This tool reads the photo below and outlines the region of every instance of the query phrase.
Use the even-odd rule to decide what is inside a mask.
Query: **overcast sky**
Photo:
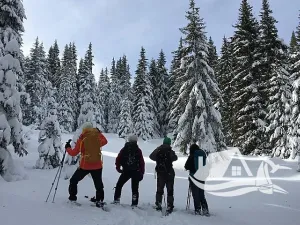
[[[83,57],[90,41],[93,45],[94,63],[95,65],[93,71],[97,79],[101,68],[106,66],[110,67],[112,57],[118,58],[124,54],[128,57],[132,72],[135,71],[141,46],[145,46],[147,59],[156,58],[162,48],[166,54],[168,69],[171,61],[171,52],[177,48],[179,39],[181,34],[179,28],[186,25],[185,13],[189,5],[189,0],[23,0],[27,19],[24,24],[25,30],[23,38],[24,44],[23,49],[26,56],[28,54],[37,35],[44,44],[47,53],[56,38],[62,52],[64,45],[74,41],[77,46],[79,57]],[[205,19],[207,35],[212,37],[219,52],[223,36],[231,36],[233,32],[232,26],[236,23],[241,0],[196,0],[196,4],[200,7],[200,15]],[[275,17],[278,21],[279,36],[289,43],[291,34],[298,24],[298,18],[300,7],[300,0],[269,0]],[[262,0],[249,0],[254,9],[255,16],[259,15]]]

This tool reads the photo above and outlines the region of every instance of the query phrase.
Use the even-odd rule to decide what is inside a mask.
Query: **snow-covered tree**
[[[110,77],[111,81],[110,83],[109,112],[109,118],[108,120],[109,124],[108,128],[109,127],[108,131],[112,133],[116,133],[117,131],[118,126],[119,122],[120,106],[121,102],[120,83],[119,66],[122,64],[119,60],[117,64],[119,65],[117,70],[115,61],[113,58],[112,62],[112,65],[110,73]]]
[[[130,80],[131,78],[130,69],[127,58],[125,55],[122,57],[121,66],[123,72],[120,81],[121,95],[123,99],[130,95],[131,89],[131,85]]]
[[[43,118],[42,114],[43,108],[42,110],[42,105],[47,95],[47,83],[49,75],[48,67],[45,52],[43,46],[43,44],[39,42],[38,37],[31,49],[30,55],[30,59],[28,63],[28,67],[26,70],[26,92],[30,95],[31,103],[25,108],[24,123],[25,125],[29,125],[33,124],[36,126],[40,126],[42,122]]]
[[[291,88],[290,77],[288,70],[288,56],[287,52],[288,48],[278,37],[278,31],[276,27],[277,22],[272,15],[272,11],[270,8],[268,0],[263,0],[262,10],[260,15],[261,19],[260,24],[260,47],[261,67],[260,72],[265,81],[264,86],[266,100],[267,112],[266,120],[268,125],[267,130],[267,136],[269,140],[272,151],[272,156],[287,157],[290,153],[288,146],[288,133],[290,113]],[[267,153],[263,151],[262,153]]]
[[[133,104],[133,109],[132,114],[134,125],[134,133],[138,136],[144,140],[148,140],[149,139],[159,137],[155,129],[158,125],[153,109],[154,109],[153,96],[153,92],[151,87],[151,83],[147,71],[147,61],[145,53],[145,50],[142,46],[140,56],[136,72],[136,77],[133,86],[134,99]]]
[[[23,73],[20,63],[21,54],[20,50],[22,42],[21,32],[24,32],[23,21],[26,17],[22,2],[19,0],[6,0],[2,1],[1,0],[0,15],[0,78],[0,128],[0,159],[1,175],[5,180],[10,181],[14,179],[13,176],[17,176],[14,166],[12,156],[8,149],[8,147],[11,143],[14,148],[15,153],[19,156],[23,156],[28,154],[23,136],[21,116],[20,97],[21,94],[17,86],[19,75]]]
[[[222,92],[222,97],[223,101],[220,108],[221,114],[222,116],[223,132],[225,136],[226,144],[232,146],[232,130],[233,122],[232,120],[234,117],[232,110],[232,98],[233,92],[232,94],[233,89],[232,84],[233,74],[233,55],[232,46],[229,40],[224,37],[222,46],[221,51],[221,55],[217,67],[217,72],[216,72],[218,80],[219,87]]]
[[[156,84],[153,91],[154,97],[154,103],[156,107],[157,111],[157,118],[159,126],[159,135],[164,136],[168,135],[167,134],[167,112],[166,110],[168,106],[168,88],[169,76],[165,65],[166,63],[165,55],[163,51],[162,49],[157,60],[157,75]]]
[[[168,118],[168,132],[174,133],[173,134],[173,139],[175,139],[177,135],[176,131],[177,129],[178,122],[181,115],[183,114],[184,110],[184,103],[182,102],[179,104],[183,107],[180,107],[176,106],[175,102],[177,101],[179,95],[179,91],[181,87],[183,84],[182,76],[184,75],[186,68],[186,63],[183,59],[184,54],[183,47],[183,41],[181,37],[180,40],[179,45],[177,50],[173,52],[173,58],[170,73],[169,85],[169,89],[168,96],[169,96],[168,109],[169,113]]]
[[[250,154],[261,151],[264,138],[263,135],[265,125],[264,120],[265,114],[263,107],[262,98],[260,92],[260,65],[259,56],[258,52],[259,48],[259,25],[252,13],[252,9],[247,0],[242,0],[238,22],[235,26],[236,29],[232,40],[233,45],[234,57],[237,61],[234,63],[233,80],[233,90],[232,101],[234,117],[233,132],[233,144],[241,149],[242,154]]]
[[[54,43],[50,48],[48,54],[47,60],[48,64],[49,77],[49,81],[51,82],[53,87],[59,88],[59,86],[61,79],[60,80],[61,65],[59,55],[60,53],[57,41],[56,39]]]
[[[300,150],[300,111],[299,107],[300,103],[300,14],[299,16],[299,24],[296,31],[296,42],[298,47],[296,47],[294,52],[290,52],[291,73],[291,78],[293,87],[292,98],[292,111],[290,127],[289,132],[289,139],[291,150],[291,155],[292,159],[295,155],[295,152]]]
[[[221,94],[217,84],[213,80],[211,76],[214,72],[208,64],[208,44],[204,29],[204,24],[203,20],[199,15],[199,8],[196,7],[194,0],[190,0],[190,5],[189,10],[186,15],[188,21],[188,25],[180,30],[184,36],[183,40],[184,44],[184,49],[186,53],[185,60],[189,63],[186,69],[186,74],[181,78],[185,81],[180,90],[179,96],[176,103],[177,107],[183,107],[178,103],[183,102],[187,102],[184,106],[185,111],[180,117],[177,130],[178,134],[174,143],[174,147],[179,147],[182,152],[186,153],[187,146],[192,143],[198,143],[201,147],[209,152],[214,152],[223,150],[226,146],[223,139],[221,117],[219,111],[214,107],[211,94],[212,93],[216,96],[221,97]]]
[[[107,68],[104,71],[102,68],[100,75],[97,88],[98,88],[98,96],[99,106],[102,111],[103,117],[103,122],[104,123],[100,124],[103,128],[104,130],[102,131],[106,132],[108,131],[108,127],[109,109],[109,103],[110,89],[110,85]]]
[[[79,128],[82,124],[82,121],[87,122],[82,119],[83,114],[85,119],[87,114],[89,118],[92,113],[94,115],[93,120],[97,125],[99,129],[103,130],[102,123],[103,125],[103,110],[98,107],[99,102],[97,96],[96,98],[97,92],[97,88],[96,84],[95,77],[92,70],[93,68],[93,61],[92,44],[90,43],[87,51],[86,52],[84,60],[81,60],[79,66],[79,85],[80,83],[79,90],[79,103],[81,110],[77,122]]]
[[[54,98],[50,96],[47,100],[47,107],[48,115],[41,125],[41,130],[39,134],[39,140],[40,145],[38,146],[39,158],[36,163],[36,169],[50,169],[57,168],[60,163],[60,153],[63,153],[61,138],[61,132],[57,116],[57,104]]]
[[[59,87],[58,96],[57,103],[58,101],[58,115],[59,123],[63,132],[69,133],[74,131],[75,123],[76,118],[75,117],[76,113],[75,113],[77,102],[76,96],[74,92],[76,89],[76,79],[72,71],[71,57],[72,55],[71,50],[68,45],[66,45],[63,54],[62,62],[61,79]]]
[[[133,124],[131,114],[132,105],[131,101],[127,98],[123,99],[121,105],[121,110],[120,117],[119,115],[120,120],[117,132],[119,137],[122,138],[126,138],[129,134],[133,133]]]

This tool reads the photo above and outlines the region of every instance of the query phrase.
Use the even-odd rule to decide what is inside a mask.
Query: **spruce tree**
[[[49,75],[49,80],[52,84],[52,86],[58,89],[59,87],[60,80],[60,76],[61,68],[59,55],[60,53],[57,41],[56,39],[52,47],[50,47],[47,58]]]
[[[223,132],[225,136],[226,144],[232,146],[232,134],[233,120],[234,116],[232,111],[233,107],[232,102],[233,89],[232,85],[233,73],[233,54],[231,42],[224,36],[221,51],[221,55],[217,67],[217,72],[218,82],[219,86],[222,91],[222,96],[223,102],[221,105],[221,111],[223,128]]]
[[[135,80],[133,86],[133,91],[134,95],[132,116],[134,124],[134,131],[136,135],[144,140],[147,140],[153,138],[158,137],[158,135],[154,128],[158,126],[154,111],[153,93],[150,80],[148,75],[147,70],[148,65],[145,53],[145,49],[142,47],[141,49],[139,62],[137,67]]]
[[[178,134],[174,143],[174,147],[179,147],[182,152],[186,153],[187,146],[192,143],[196,143],[209,152],[214,152],[223,150],[226,146],[223,140],[222,126],[220,114],[213,104],[211,93],[213,93],[216,97],[221,95],[218,86],[211,77],[213,71],[208,64],[208,49],[209,47],[205,33],[205,26],[203,20],[199,15],[199,8],[196,7],[194,0],[190,0],[190,4],[189,11],[187,11],[186,16],[188,23],[186,27],[180,29],[184,36],[183,40],[184,44],[184,50],[186,53],[184,59],[188,64],[185,75],[181,78],[185,81],[180,90],[179,96],[175,107],[182,107],[181,102],[187,103],[184,106],[185,111],[181,116],[179,120],[177,130]]]
[[[86,115],[93,114],[95,115],[95,122],[99,128],[100,130],[104,129],[99,125],[103,124],[103,115],[100,109],[98,108],[97,107],[98,101],[96,97],[96,84],[95,77],[92,71],[93,65],[93,61],[92,44],[90,43],[84,59],[83,63],[81,63],[81,67],[79,94],[80,108],[81,108],[79,117],[77,121],[79,127],[81,126],[83,122],[88,122],[83,120],[86,120],[84,119],[79,119],[81,118],[83,114],[86,118]]]
[[[261,56],[260,71],[262,77],[264,88],[263,95],[267,98],[265,102],[267,114],[266,118],[267,126],[267,136],[270,143],[270,147],[272,150],[272,155],[284,157],[288,154],[288,132],[290,113],[289,107],[290,107],[291,94],[290,75],[288,71],[288,61],[287,46],[284,45],[278,37],[278,31],[276,27],[277,22],[272,15],[272,11],[270,8],[268,0],[263,0],[262,10],[260,15],[261,19],[260,24],[260,58]],[[268,151],[263,151],[262,153],[268,154]]]
[[[120,120],[117,132],[119,137],[122,138],[126,138],[128,135],[133,133],[133,125],[131,113],[132,106],[131,101],[127,98],[126,97],[123,101],[122,99],[120,117],[119,115]]]
[[[212,37],[210,37],[209,40],[208,45],[209,43],[208,54],[208,61],[211,68],[215,71],[216,71],[217,67],[218,60],[218,56],[217,52],[216,47],[213,40],[212,41]],[[215,80],[213,81],[216,82],[218,81],[216,77],[211,77]]]
[[[233,92],[234,90],[232,101],[234,117],[233,132],[233,144],[241,149],[242,154],[250,154],[260,151],[263,143],[264,120],[263,119],[265,115],[263,108],[262,99],[259,86],[260,82],[259,61],[259,56],[258,52],[259,46],[259,25],[252,13],[252,9],[247,0],[242,0],[238,22],[235,26],[235,30],[233,38],[233,45],[234,57],[237,59],[234,66]]]
[[[120,105],[121,101],[120,86],[119,72],[120,68],[120,61],[118,61],[118,67],[116,67],[116,64],[114,58],[112,61],[112,65],[110,73],[111,75],[110,91],[109,104],[109,117],[108,121],[109,123],[109,127],[108,131],[111,133],[116,133],[119,123]]]
[[[289,132],[289,140],[291,148],[291,152],[290,157],[294,159],[296,151],[299,151],[300,145],[300,136],[299,132],[300,128],[300,124],[299,115],[300,111],[299,107],[300,103],[300,70],[300,21],[300,14],[299,17],[299,24],[296,31],[296,38],[298,49],[298,50],[290,54],[291,62],[291,73],[292,71],[291,77],[293,89],[292,96],[292,109],[291,122]]]
[[[173,140],[177,136],[176,129],[177,131],[177,126],[180,116],[183,114],[184,110],[184,106],[183,102],[179,103],[183,106],[181,107],[176,107],[176,102],[178,98],[180,89],[183,84],[182,76],[184,75],[186,68],[185,63],[187,63],[183,60],[184,52],[183,46],[183,42],[182,38],[180,38],[179,45],[177,50],[173,52],[173,58],[171,66],[169,84],[169,88],[168,97],[169,95],[168,109],[169,113],[168,118],[168,132],[169,132],[173,133],[172,138],[173,136]]]
[[[297,42],[297,39],[294,31],[293,30],[290,42],[290,45],[289,50],[290,54],[293,54],[297,52],[300,48]]]
[[[110,114],[109,107],[110,88],[110,86],[108,74],[107,68],[106,67],[105,72],[102,68],[100,75],[98,84],[97,89],[98,87],[98,94],[99,98],[98,99],[100,108],[103,110],[103,122],[101,125],[106,133],[107,131],[108,133],[108,126],[109,112]]]
[[[157,83],[154,87],[154,93],[153,91],[155,103],[154,101],[155,107],[157,110],[157,118],[159,126],[159,134],[163,136],[167,136],[167,112],[166,110],[168,106],[168,87],[169,77],[165,64],[166,66],[166,61],[164,52],[161,50],[159,57],[157,61],[157,74],[158,76],[156,80]]]
[[[130,79],[131,77],[130,70],[127,58],[125,55],[121,58],[121,71],[120,75],[121,75],[119,79],[120,79],[120,94],[123,99],[127,98],[130,94],[131,88]]]
[[[21,58],[22,32],[24,32],[23,21],[26,17],[22,2],[19,0],[6,0],[1,1],[0,14],[0,72],[1,76],[0,85],[0,95],[1,93],[0,102],[1,109],[0,118],[0,129],[3,131],[0,139],[0,175],[7,181],[12,181],[14,176],[18,175],[14,169],[13,158],[7,147],[12,144],[15,153],[20,157],[28,154],[23,137],[22,123],[21,118],[20,93],[17,86],[18,77],[23,75],[23,72],[20,63]]]
[[[76,106],[76,96],[73,91],[76,90],[76,81],[72,72],[71,58],[72,54],[70,49],[68,45],[66,45],[63,53],[62,62],[62,72],[58,95],[58,117],[59,123],[61,127],[62,132],[66,132],[69,133],[74,131],[76,118],[75,115],[75,110],[74,106]]]
[[[61,132],[57,116],[57,104],[53,96],[53,91],[51,94],[52,96],[47,99],[47,110],[48,114],[41,126],[41,130],[40,132],[38,142],[39,140],[40,145],[38,146],[39,158],[36,163],[36,169],[50,169],[57,168],[60,163],[60,153],[63,153],[61,138]]]
[[[31,50],[30,54],[30,58],[26,72],[26,85],[25,85],[27,92],[30,96],[31,102],[25,109],[24,122],[25,125],[31,125],[40,126],[43,119],[43,108],[42,104],[47,96],[47,83],[49,75],[47,63],[43,46],[39,41],[37,37],[36,40]]]

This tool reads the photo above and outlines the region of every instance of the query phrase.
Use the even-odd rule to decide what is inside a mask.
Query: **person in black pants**
[[[156,199],[155,204],[158,211],[162,210],[162,197],[164,193],[164,188],[166,185],[167,191],[167,213],[172,213],[174,206],[174,188],[175,172],[173,166],[173,162],[177,160],[178,158],[174,151],[172,150],[171,143],[171,138],[165,137],[162,145],[155,149],[149,156],[150,159],[156,162],[156,166],[155,169],[157,173],[157,184]]]
[[[203,163],[203,166],[205,166],[207,157],[206,153],[201,149],[199,147],[197,144],[192,144],[190,147],[190,154],[185,164],[185,169],[189,171],[189,175],[193,177],[197,171],[199,167],[199,163]],[[210,216],[207,202],[205,196],[204,189],[200,188],[194,184],[194,183],[189,177],[189,187],[191,190],[194,201],[195,214],[200,215],[201,215],[201,208],[202,210],[202,214],[206,216]],[[198,162],[199,158],[199,157],[203,157],[203,162]],[[198,180],[196,180],[204,185],[205,185],[205,181]]]
[[[137,206],[139,198],[139,183],[143,178],[145,170],[145,164],[142,152],[137,144],[138,137],[134,135],[128,137],[128,141],[125,145],[121,150],[116,159],[115,166],[116,164],[116,170],[121,174],[116,185],[114,196],[114,204],[119,204],[121,195],[122,189],[125,183],[131,178],[132,198],[132,206]]]

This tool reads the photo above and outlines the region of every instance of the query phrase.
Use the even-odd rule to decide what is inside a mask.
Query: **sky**
[[[117,59],[126,53],[133,74],[138,62],[142,45],[146,51],[146,56],[149,61],[153,58],[157,59],[161,49],[165,52],[167,59],[168,70],[172,56],[171,52],[177,49],[178,43],[181,36],[179,29],[187,24],[185,14],[189,6],[189,0],[65,0],[22,0],[27,18],[24,22],[25,31],[23,35],[23,54],[28,55],[37,36],[43,42],[46,52],[53,43],[57,40],[62,54],[65,45],[71,42],[75,42],[78,52],[78,59],[84,56],[90,42],[93,44],[94,64],[93,72],[97,81],[101,70],[106,67],[110,68],[113,57]],[[224,35],[228,37],[232,35],[234,30],[233,26],[237,21],[240,4],[242,0],[195,0],[197,7],[200,7],[200,16],[205,20],[207,36],[211,36],[219,53]],[[271,8],[278,23],[279,36],[289,44],[292,31],[296,29],[299,21],[300,0],[270,0]],[[258,18],[261,7],[262,0],[248,0],[254,9],[254,15]]]

